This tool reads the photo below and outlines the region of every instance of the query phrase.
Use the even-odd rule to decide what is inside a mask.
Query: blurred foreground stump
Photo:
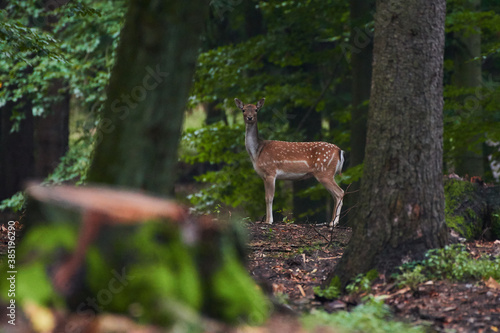
[[[26,191],[35,201],[30,202],[23,236],[16,249],[16,305],[21,308],[29,304],[66,310],[88,321],[93,320],[100,312],[125,314],[139,322],[167,326],[181,323],[195,326],[200,314],[232,324],[244,322],[260,324],[268,317],[269,303],[244,268],[244,239],[237,225],[213,220],[209,216],[197,217],[189,215],[186,209],[175,202],[138,193],[99,187],[75,187],[69,186],[47,187],[31,184]],[[4,279],[0,282],[1,297],[7,302],[8,281]],[[67,327],[58,327],[57,331],[74,331]]]

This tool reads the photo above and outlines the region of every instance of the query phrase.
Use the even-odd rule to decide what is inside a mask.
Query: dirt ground
[[[351,230],[347,228],[336,229],[332,232],[325,226],[320,226],[293,224],[280,224],[248,223],[249,237],[249,269],[253,277],[269,291],[276,295],[277,299],[286,300],[293,310],[302,311],[316,307],[325,309],[330,312],[349,309],[359,302],[361,296],[344,296],[337,300],[324,303],[314,297],[313,287],[321,284],[340,258],[351,235]],[[396,319],[416,324],[423,324],[438,332],[498,332],[500,328],[500,289],[493,283],[486,281],[462,283],[452,283],[448,281],[428,281],[420,286],[415,293],[408,288],[398,289],[388,281],[382,279],[373,286],[372,291],[373,295],[383,295],[385,302],[392,308]],[[483,254],[500,255],[500,241],[492,242],[475,241],[466,245],[468,249],[474,257]]]

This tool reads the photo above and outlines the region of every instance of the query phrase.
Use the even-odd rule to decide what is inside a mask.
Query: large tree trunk
[[[376,268],[381,272],[387,272],[404,260],[421,258],[427,249],[441,247],[447,243],[447,232],[444,220],[444,198],[442,178],[442,110],[443,106],[442,89],[444,34],[445,0],[428,1],[418,0],[378,0],[375,26],[373,71],[364,172],[361,188],[358,213],[355,219],[353,236],[342,259],[333,273],[339,276],[343,285],[354,275]]]
[[[90,181],[143,189],[162,194],[172,194],[175,177],[174,167],[177,162],[177,151],[184,111],[193,76],[200,38],[208,10],[208,2],[200,0],[188,3],[179,1],[147,1],[131,0],[117,53],[116,65],[113,71],[108,90],[108,95],[100,125],[96,134],[97,144],[89,175]]]
[[[472,33],[468,31],[455,32],[455,36],[459,45],[456,51],[454,62],[455,71],[453,79],[454,83],[457,87],[472,88],[477,87],[481,87],[482,79],[482,75],[481,60],[476,60],[481,58],[481,37],[480,28],[476,27],[477,33]],[[459,159],[456,166],[456,173],[462,176],[468,175],[471,176],[484,176],[484,166],[483,145],[480,143],[473,147],[474,150],[466,150]],[[480,8],[481,0],[472,0],[465,2],[466,9],[477,12]],[[480,109],[466,111],[473,112],[480,114]],[[476,141],[478,137],[471,137],[470,141]]]

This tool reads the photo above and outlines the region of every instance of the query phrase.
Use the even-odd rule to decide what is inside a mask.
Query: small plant
[[[272,229],[271,226],[268,230],[267,235],[268,240],[272,240],[272,239],[274,235],[274,229]]]
[[[253,222],[251,218],[249,217],[244,217],[246,218],[242,218],[242,222],[247,223],[251,223]]]
[[[414,292],[417,291],[418,285],[426,281],[426,276],[422,273],[423,267],[418,264],[415,268],[411,269],[404,269],[401,275],[398,275],[396,279],[398,287],[401,288],[405,286],[409,288]]]
[[[402,273],[395,276],[400,286],[406,285],[411,288],[428,279],[437,279],[435,280],[447,279],[453,281],[461,281],[487,279],[491,277],[497,280],[500,279],[500,257],[496,257],[492,258],[485,256],[475,259],[467,251],[465,246],[460,243],[455,245],[447,246],[441,249],[433,249],[428,251],[424,259],[419,262],[412,262],[399,267]]]
[[[368,332],[372,333],[413,332],[425,332],[424,328],[420,326],[411,326],[402,322],[392,321],[392,316],[389,307],[385,305],[383,300],[371,297],[364,303],[356,307],[351,311],[341,311],[330,314],[324,311],[319,310],[315,310],[309,315],[303,317],[302,321],[305,328],[312,331],[318,331],[319,326],[334,327],[341,332]]]
[[[378,276],[379,275],[377,270],[373,269],[374,270],[371,270],[365,274],[361,274],[357,275],[351,283],[346,286],[346,291],[351,294],[354,293],[369,292],[374,281]]]
[[[325,288],[321,288],[320,286],[317,286],[313,288],[314,294],[320,297],[328,299],[334,299],[339,297],[341,293],[341,285],[340,280],[338,276],[335,276],[331,281],[329,285]]]
[[[340,295],[340,289],[334,286],[329,286],[323,289],[321,287],[317,286],[313,288],[314,294],[320,297],[328,299],[334,299],[339,297]]]
[[[213,209],[213,213],[217,215],[218,216],[220,215],[221,211],[221,206],[218,202],[218,205],[217,203]]]

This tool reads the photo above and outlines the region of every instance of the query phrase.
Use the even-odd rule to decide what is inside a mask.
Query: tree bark
[[[89,181],[143,189],[162,194],[172,194],[175,179],[174,168],[177,162],[177,151],[184,111],[192,81],[201,33],[208,11],[208,1],[197,0],[187,3],[180,1],[147,1],[131,0],[122,33],[115,66],[113,70],[108,90],[108,96],[96,136],[96,147],[92,164],[89,173]]]
[[[330,278],[337,274],[344,285],[355,275],[376,268],[381,272],[389,272],[396,266],[408,260],[421,258],[427,249],[441,247],[447,243],[447,231],[444,221],[444,195],[442,177],[442,149],[443,122],[442,118],[443,100],[442,94],[445,0],[428,1],[418,0],[378,0],[375,21],[374,56],[365,163],[358,211],[354,221],[353,236],[343,257]]]

